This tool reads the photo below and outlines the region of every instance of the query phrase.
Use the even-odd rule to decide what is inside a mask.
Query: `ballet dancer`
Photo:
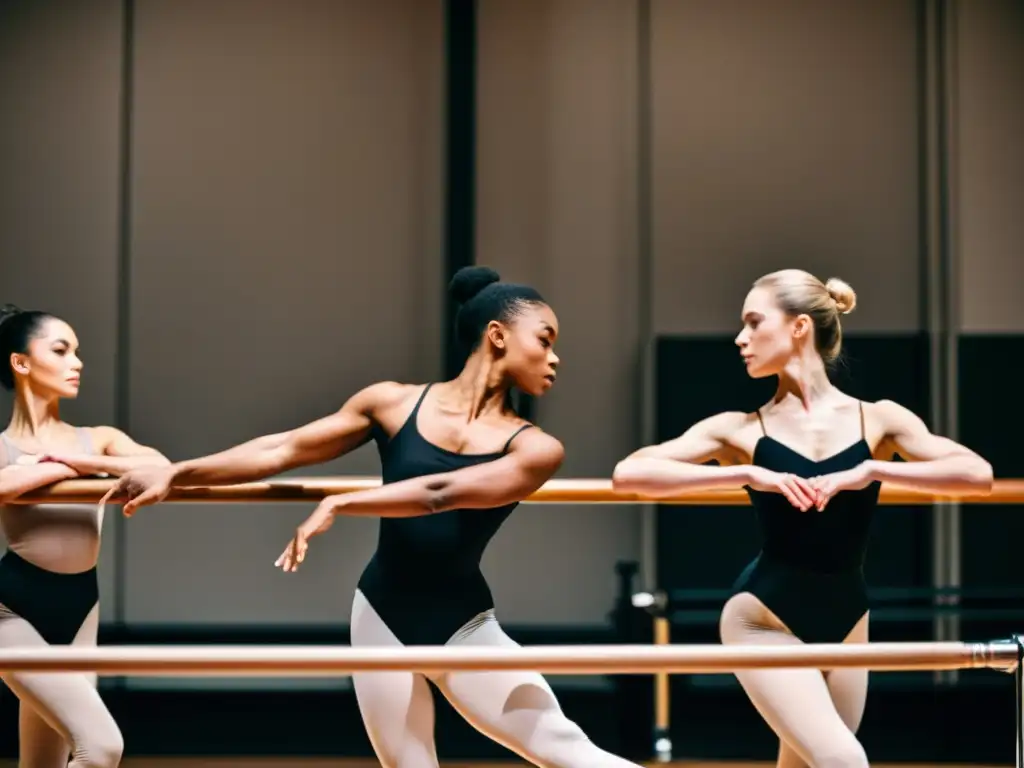
[[[59,401],[78,396],[82,367],[76,334],[66,322],[46,312],[21,310],[9,305],[0,309],[0,385],[16,393],[10,423],[0,435],[0,524],[8,549],[0,560],[0,646],[96,645],[99,620],[97,568],[103,514],[91,505],[12,503],[21,495],[56,482],[89,475],[118,475],[138,465],[169,464],[159,452],[138,444],[121,431],[111,427],[76,428],[60,418]],[[64,768],[70,764],[71,768],[112,768],[120,763],[123,746],[121,732],[98,694],[95,673],[3,673],[3,681],[19,699],[20,767],[25,768]]]
[[[840,391],[829,380],[826,367],[839,357],[842,338],[840,316],[854,309],[856,295],[845,282],[832,278],[825,284],[805,271],[788,269],[766,275],[755,282],[742,308],[742,329],[735,341],[751,378],[779,377],[775,396],[755,413],[725,412],[699,422],[675,439],[637,451],[616,465],[614,488],[655,498],[681,492],[744,487],[755,509],[763,537],[762,551],[740,576],[720,618],[720,635],[724,644],[781,644],[868,641],[868,602],[862,567],[881,483],[947,496],[989,493],[993,479],[992,466],[974,452],[949,439],[932,434],[920,418],[893,401],[861,402]],[[807,670],[748,670],[735,673],[752,702],[780,740],[777,768],[862,768],[869,764],[856,735],[864,709],[868,683],[868,670],[843,669],[826,672]],[[906,463],[890,461],[897,453]]]
[[[449,287],[460,306],[456,321],[459,339],[472,351],[456,379],[431,385],[378,382],[355,394],[338,412],[290,432],[261,437],[221,453],[173,465],[170,469],[140,471],[125,475],[107,496],[126,500],[124,514],[163,500],[172,486],[205,486],[248,482],[338,457],[373,439],[380,453],[383,486],[326,498],[306,520],[275,564],[293,573],[306,556],[310,538],[327,531],[337,514],[380,516],[378,546],[360,578],[350,613],[352,646],[450,645],[516,647],[496,620],[491,592],[479,566],[486,546],[517,505],[550,478],[563,462],[561,442],[520,418],[510,406],[511,388],[539,397],[554,384],[558,359],[553,351],[559,325],[552,309],[532,287],[501,283],[496,272],[481,266],[459,270]],[[612,768],[635,765],[599,749],[562,711],[546,679],[534,672],[494,671],[429,675],[429,679],[476,729],[531,763],[552,768]],[[365,672],[352,675],[361,715],[377,757],[386,768],[437,768],[433,702],[425,675],[400,672]]]

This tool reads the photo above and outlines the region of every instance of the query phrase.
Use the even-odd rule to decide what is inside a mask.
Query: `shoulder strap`
[[[866,439],[866,434],[865,419],[864,414],[863,401],[858,401],[859,409],[860,421],[861,433],[862,439]]]
[[[507,441],[502,449],[502,453],[506,453],[510,446],[512,441],[522,432],[529,428],[533,427],[534,425],[530,423],[523,425],[512,434]]]
[[[428,392],[432,385],[432,383],[428,383],[424,388],[413,409],[409,417],[415,417],[419,410]]]
[[[768,436],[760,409],[759,407],[756,411],[756,414],[764,436]]]

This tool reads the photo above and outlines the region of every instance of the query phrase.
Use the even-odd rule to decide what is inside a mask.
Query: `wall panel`
[[[118,412],[115,404],[118,327],[118,218],[122,24],[121,3],[111,0],[69,0],[59,6],[19,0],[0,4],[0,103],[5,104],[0,130],[0,303],[13,303],[25,309],[42,309],[63,317],[76,329],[84,365],[81,395],[64,406],[63,416],[78,425],[114,424]],[[115,615],[115,557],[118,533],[116,517],[106,515],[100,570],[102,617],[108,621]],[[6,428],[12,397],[0,391],[0,413]]]
[[[333,411],[362,386],[381,379],[423,381],[440,374],[441,2],[402,0],[369,4],[313,0],[284,4],[272,0],[169,3],[141,0],[136,9],[131,338],[132,421],[140,433],[153,436],[175,459],[211,452],[257,435],[289,428]],[[148,510],[128,525],[128,619],[144,623],[347,623],[352,590],[376,539],[376,520],[342,520],[298,575],[286,578],[271,565],[309,509],[301,506],[179,506]],[[371,447],[359,454],[301,474],[375,474],[379,468]]]

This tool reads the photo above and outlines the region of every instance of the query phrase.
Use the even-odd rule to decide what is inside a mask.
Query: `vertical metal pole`
[[[648,444],[656,441],[656,351],[653,338],[652,281],[652,231],[651,116],[651,7],[650,0],[638,0],[637,5],[637,181],[638,273],[637,277],[639,326],[638,333],[638,375],[640,444]],[[641,506],[641,583],[646,590],[657,589],[657,551],[656,540],[658,507],[654,503]]]
[[[1014,747],[1017,768],[1024,768],[1024,637],[1015,634],[1010,640],[1017,648],[1017,665],[1014,669],[1014,705],[1016,740]]]
[[[1016,729],[1015,762],[1016,768],[1024,768],[1024,639],[1019,635],[1013,635],[1013,641],[1017,648],[1017,664],[1014,671],[1015,687],[1015,723]]]
[[[929,336],[930,421],[933,430],[956,440],[958,429],[958,383],[959,291],[955,222],[955,88],[955,28],[952,17],[953,3],[949,0],[920,0],[918,4],[921,91],[920,104],[922,222],[920,232],[923,246],[922,273],[924,320]],[[957,503],[936,503],[932,511],[932,586],[940,589],[960,586],[960,509]],[[960,601],[954,596],[937,596],[933,602],[942,612],[933,619],[933,638],[937,641],[956,641],[959,637],[959,619],[944,610]],[[954,682],[958,675],[956,670],[935,672],[936,683]]]
[[[959,229],[958,205],[957,116],[958,107],[956,81],[957,68],[956,21],[956,0],[943,0],[940,32],[942,36],[942,85],[941,144],[943,176],[942,190],[945,197],[943,208],[944,235],[943,246],[945,325],[945,409],[946,421],[945,434],[952,439],[959,439],[959,342],[961,323]],[[946,586],[956,588],[962,587],[961,506],[955,501],[947,505],[947,563]],[[952,641],[960,641],[960,617],[958,613],[949,613],[946,637]],[[950,670],[948,680],[954,684],[959,676],[959,670]],[[952,596],[949,604],[958,606],[960,601],[958,596]]]
[[[940,170],[942,159],[940,128],[941,116],[941,42],[938,0],[920,0],[918,4],[920,87],[919,113],[921,149],[922,220],[920,234],[922,241],[922,286],[924,290],[924,321],[929,340],[929,363],[930,423],[933,430],[940,432],[946,429],[944,402],[945,376],[945,358],[942,337],[944,322],[942,281],[943,201]],[[939,503],[932,506],[932,587],[941,589],[946,584],[947,541],[946,508]],[[946,641],[946,625],[942,613],[937,613],[933,619],[933,640]],[[932,603],[941,611],[943,598],[935,598]],[[935,672],[933,677],[937,683],[943,679],[943,672]]]
[[[1015,676],[1016,740],[1016,757],[1015,762],[1016,768],[1024,768],[1024,687],[1022,687],[1022,671],[1021,666],[1022,662],[1019,660]]]
[[[670,678],[668,674],[663,672],[657,672],[655,676],[655,694],[654,755],[656,760],[661,763],[669,763],[672,759],[672,744],[670,732]],[[664,612],[659,612],[654,619],[654,645],[670,645],[670,620]]]
[[[115,424],[123,431],[131,433],[130,417],[132,268],[132,214],[134,71],[135,57],[134,52],[135,0],[122,0],[122,9],[120,122],[119,222],[117,264],[117,338],[115,370]],[[115,626],[120,634],[126,627],[126,593],[128,588],[126,527],[123,515],[116,509],[113,520],[114,578],[115,589],[112,596]],[[127,678],[118,675],[109,684],[117,688],[125,687]]]

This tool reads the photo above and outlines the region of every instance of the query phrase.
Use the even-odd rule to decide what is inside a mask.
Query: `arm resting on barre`
[[[256,481],[296,468],[326,462],[356,449],[369,439],[374,422],[374,414],[381,405],[405,394],[405,386],[392,382],[382,382],[363,389],[347,401],[339,411],[288,432],[263,436],[210,456],[180,462],[174,465],[171,485],[180,487],[226,485]]]
[[[875,404],[874,408],[883,425],[883,444],[886,449],[906,459],[906,463],[883,461],[871,461],[869,469],[871,478],[894,486],[942,495],[990,494],[993,486],[993,471],[990,463],[973,451],[950,439],[933,434],[919,417],[904,407],[891,401],[883,400]]]
[[[765,468],[738,462],[737,458],[741,453],[732,444],[733,436],[749,422],[751,415],[738,412],[726,412],[699,422],[678,438],[659,445],[641,449],[617,464],[613,476],[613,488],[618,491],[634,493],[654,499],[669,497],[690,492],[732,489],[747,486],[760,491],[781,493],[796,508],[806,512],[814,503],[814,492],[806,479],[789,474],[776,473]],[[702,463],[715,459],[721,466],[706,466]]]
[[[613,486],[618,492],[633,493],[654,499],[661,497],[671,497],[681,493],[741,488],[751,482],[751,465],[733,465],[719,466],[676,461],[669,459],[653,457],[632,456],[618,463],[613,474]]]
[[[101,500],[101,504],[111,499],[124,499],[123,515],[130,517],[140,507],[158,503],[166,498],[172,487],[230,485],[255,481],[295,468],[322,462],[338,457],[360,446],[370,438],[378,409],[394,404],[408,394],[408,387],[394,382],[382,382],[365,388],[348,400],[339,411],[291,431],[260,437],[214,455],[178,463],[167,467],[141,468],[123,475]]]
[[[41,461],[63,463],[74,469],[81,475],[100,475],[121,476],[134,469],[142,467],[166,467],[171,463],[156,449],[138,443],[122,431],[110,426],[92,427],[88,430],[95,452],[91,453],[49,453],[41,457]]]
[[[5,467],[0,471],[0,503],[6,504],[14,501],[22,495],[55,483],[79,477],[79,473],[74,469],[62,463],[47,462],[21,465],[16,464]]]
[[[619,492],[639,494],[653,498],[671,496],[681,493],[704,490],[734,489],[750,483],[752,466],[731,464],[728,437],[743,425],[748,415],[735,412],[728,412],[713,416],[697,423],[680,436],[660,444],[642,448],[619,462],[615,468],[612,479],[614,489]],[[721,466],[706,465],[711,460],[717,460]]]

